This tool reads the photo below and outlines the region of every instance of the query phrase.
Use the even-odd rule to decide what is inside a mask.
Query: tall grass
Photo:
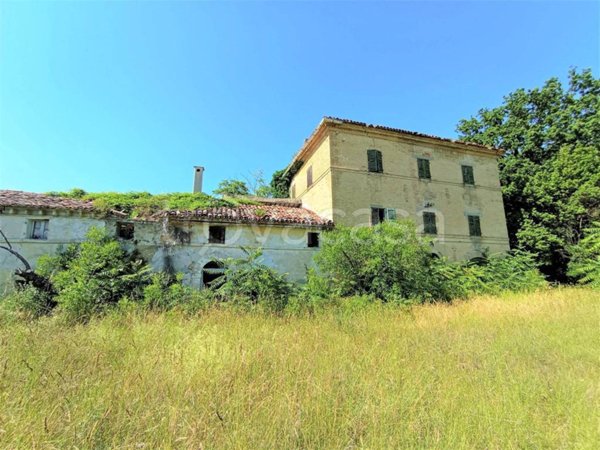
[[[424,305],[405,310],[377,305],[351,313],[332,311],[311,317],[280,318],[257,314],[214,310],[192,319],[173,313],[139,316],[114,315],[69,328],[48,317],[32,324],[14,323],[0,328],[0,448],[518,448],[597,448],[600,404],[599,326],[600,294],[584,289],[559,289],[537,293],[480,298],[451,305]]]

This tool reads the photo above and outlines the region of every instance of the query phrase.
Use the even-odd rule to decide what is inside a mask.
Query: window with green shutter
[[[470,236],[481,236],[481,234],[480,217],[475,215],[468,215],[468,219],[469,233]]]
[[[368,167],[368,172],[382,173],[383,171],[382,159],[382,155],[380,151],[375,149],[367,149]]]
[[[420,179],[431,179],[430,166],[430,161],[426,159],[420,158],[417,159],[418,167],[418,175]]]
[[[435,213],[431,212],[423,212],[424,233],[429,234],[437,234],[436,217]]]
[[[472,166],[462,165],[462,171],[463,183],[469,185],[474,185],[474,175],[473,168]]]

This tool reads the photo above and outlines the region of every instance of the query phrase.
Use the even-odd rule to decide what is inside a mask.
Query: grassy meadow
[[[352,312],[339,309],[312,316],[287,318],[214,309],[192,319],[177,313],[116,315],[98,319],[87,325],[65,326],[49,317],[32,323],[4,323],[0,329],[0,448],[429,448],[598,448],[600,419],[600,293],[585,289],[565,288],[535,293],[478,298],[461,303],[419,306],[408,309],[372,306]]]

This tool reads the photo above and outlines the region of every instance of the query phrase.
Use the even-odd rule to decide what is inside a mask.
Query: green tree
[[[586,237],[581,240],[578,244],[571,249],[572,259],[569,265],[569,273],[573,276],[577,278],[580,283],[584,284],[588,284],[592,287],[600,289],[600,222],[595,222],[586,230]]]
[[[250,191],[245,181],[238,180],[234,179],[227,179],[220,182],[218,186],[213,192],[215,194],[221,196],[245,196],[250,195]]]
[[[504,149],[505,153],[500,162],[500,173],[511,246],[536,253],[543,271],[555,280],[567,281],[568,249],[583,237],[583,231],[600,213],[600,80],[594,78],[590,70],[570,70],[566,89],[557,78],[550,79],[540,88],[528,90],[520,89],[506,96],[502,105],[496,108],[480,110],[476,117],[460,121],[457,128],[461,139]]]
[[[274,172],[270,184],[271,192],[273,197],[284,198],[288,198],[291,181],[294,176],[298,171],[302,165],[302,161],[297,161],[288,167]]]

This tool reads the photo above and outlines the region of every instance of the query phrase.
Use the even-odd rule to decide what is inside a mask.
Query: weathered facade
[[[305,207],[339,224],[351,226],[370,225],[392,217],[407,217],[414,220],[420,231],[435,238],[434,251],[456,261],[480,256],[486,250],[492,253],[509,250],[509,244],[497,163],[500,151],[479,145],[454,141],[407,131],[333,118],[324,118],[291,163],[301,167],[291,181],[290,196],[300,199]]]
[[[34,264],[42,254],[55,254],[70,243],[82,241],[91,226],[105,228],[119,237],[127,245],[136,247],[155,270],[169,269],[182,273],[187,283],[199,287],[220,271],[217,260],[244,256],[243,248],[262,249],[265,263],[289,275],[291,280],[303,280],[318,248],[319,233],[335,224],[354,226],[372,225],[384,220],[405,217],[413,219],[422,233],[434,237],[434,252],[454,260],[471,259],[487,251],[494,253],[509,250],[509,245],[497,164],[498,150],[417,133],[334,118],[324,118],[294,158],[288,170],[297,170],[290,186],[290,199],[264,199],[257,205],[187,211],[163,211],[142,220],[132,220],[117,211],[107,214],[99,211],[89,202],[16,191],[0,191],[0,228],[16,250]],[[0,251],[0,289],[9,285],[19,261],[8,252]],[[199,190],[203,168],[196,166],[194,187]]]
[[[291,201],[274,202],[265,200],[265,204],[241,206],[234,208],[211,208],[195,211],[166,211],[144,219],[133,220],[116,213],[99,213],[90,203],[38,194],[15,191],[0,191],[0,228],[12,246],[34,266],[40,256],[46,254],[55,254],[71,243],[83,241],[88,230],[92,227],[103,228],[116,235],[126,246],[135,247],[156,271],[168,269],[184,274],[184,281],[192,286],[201,287],[220,271],[218,261],[222,259],[244,257],[244,249],[262,249],[262,262],[288,274],[291,280],[299,281],[304,279],[307,268],[312,265],[314,252],[318,250],[318,238],[321,230],[331,227],[331,222]],[[11,286],[15,268],[20,266],[19,260],[6,251],[0,251],[0,290]]]

